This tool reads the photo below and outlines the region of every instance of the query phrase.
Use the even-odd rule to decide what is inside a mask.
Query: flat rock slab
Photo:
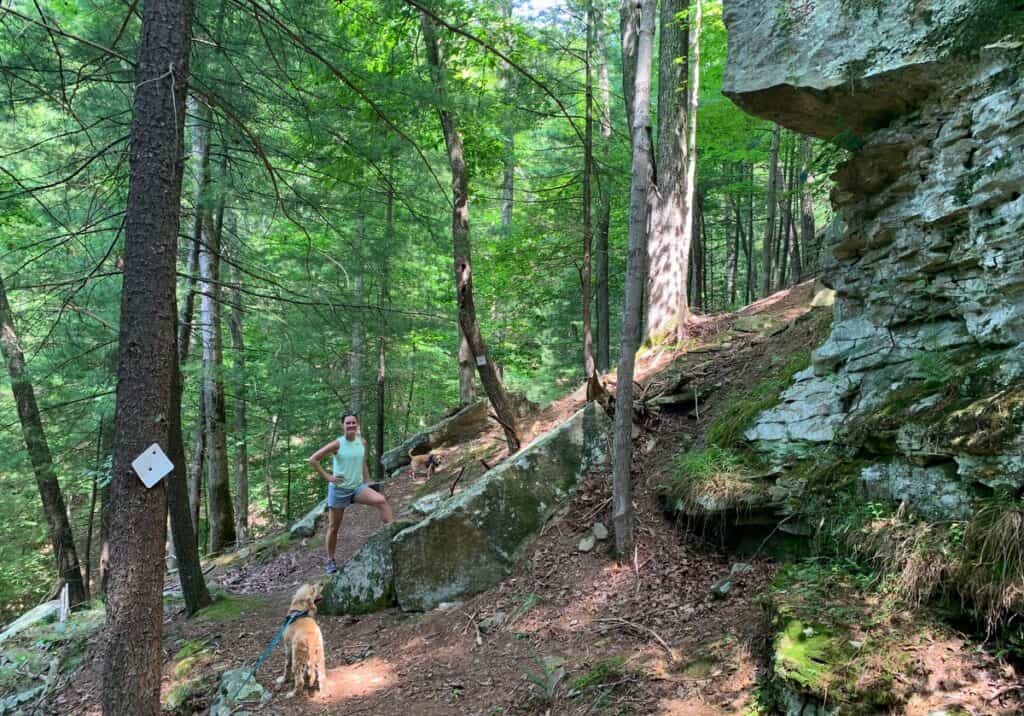
[[[389,474],[410,463],[409,452],[421,454],[443,445],[465,442],[476,437],[488,427],[488,401],[481,400],[462,409],[425,430],[412,436],[398,446],[385,452],[381,458],[382,465]]]
[[[606,461],[608,453],[607,434],[611,422],[599,405],[592,403],[517,455],[491,470],[466,490],[440,505],[429,517],[396,535],[392,543],[397,600],[404,610],[427,611],[441,604],[485,590],[509,574],[520,551],[533,539],[544,523],[575,489],[580,478],[595,465]]]
[[[37,606],[24,614],[9,625],[0,635],[0,643],[3,642],[35,624],[40,622],[55,619],[60,610],[60,600],[52,600]]]

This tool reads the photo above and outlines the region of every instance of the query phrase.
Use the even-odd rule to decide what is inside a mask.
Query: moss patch
[[[213,603],[196,613],[195,618],[210,621],[224,621],[236,619],[243,615],[252,611],[256,611],[266,606],[267,602],[263,598],[235,595],[225,592],[218,592],[213,595]]]
[[[847,569],[842,563],[811,563],[787,567],[779,572],[766,598],[766,602],[775,632],[773,641],[772,686],[780,704],[793,694],[823,704],[838,713],[866,716],[898,709],[914,691],[923,687],[919,682],[923,667],[917,663],[917,650],[944,629],[923,616],[905,611],[872,589],[868,575]]]

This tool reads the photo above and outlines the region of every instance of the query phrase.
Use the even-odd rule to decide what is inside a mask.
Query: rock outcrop
[[[745,436],[778,464],[806,456],[813,447],[842,442],[861,462],[861,480],[873,493],[901,501],[926,517],[967,515],[973,500],[1001,488],[1024,488],[1024,240],[1024,5],[1002,0],[816,0],[810,4],[781,0],[776,11],[766,11],[761,0],[725,0],[725,16],[730,44],[725,93],[744,109],[799,131],[834,140],[853,151],[836,173],[832,201],[840,219],[824,281],[836,290],[832,333],[776,407],[762,414]]]

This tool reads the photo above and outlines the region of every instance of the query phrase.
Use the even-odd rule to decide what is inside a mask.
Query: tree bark
[[[609,247],[611,196],[611,174],[608,170],[610,157],[612,126],[610,105],[611,101],[604,20],[601,4],[595,8],[594,28],[598,67],[598,84],[600,95],[600,120],[602,168],[599,172],[599,205],[597,225],[597,240],[595,268],[596,315],[595,334],[596,351],[595,364],[597,372],[606,372],[610,366],[610,324],[608,251]]]
[[[22,430],[23,438],[29,455],[47,524],[58,574],[67,586],[70,605],[76,606],[88,600],[88,586],[83,579],[66,506],[50,453],[31,380],[28,374],[2,277],[0,279],[0,342]]]
[[[687,148],[685,157],[686,175],[685,183],[686,199],[684,203],[685,212],[682,224],[683,235],[681,241],[684,249],[692,244],[696,223],[694,219],[695,208],[698,202],[696,174],[697,160],[697,130],[700,71],[700,37],[702,29],[702,2],[696,0],[690,9],[690,16],[688,46],[688,80],[687,89],[686,136]],[[684,306],[682,310],[683,324],[678,335],[679,341],[685,336],[685,322],[688,317],[688,306]],[[685,277],[688,273],[685,263],[690,251],[682,250],[681,255],[684,263],[681,269],[681,275]],[[681,296],[685,300],[686,292],[682,291]]]
[[[219,276],[220,252],[220,233],[213,224],[212,216],[205,212],[203,232],[204,240],[200,255],[200,307],[203,360],[203,392],[205,407],[205,440],[207,476],[207,500],[209,520],[208,550],[215,554],[231,548],[236,542],[235,525],[229,477],[226,438],[226,415],[224,391],[221,310],[221,296]]]
[[[616,551],[620,560],[631,559],[634,546],[634,520],[631,492],[631,483],[633,379],[641,316],[648,220],[648,197],[653,166],[649,112],[651,72],[656,5],[655,0],[644,0],[640,6],[639,27],[636,40],[636,54],[633,108],[633,122],[631,126],[632,157],[626,292],[616,385],[616,404],[613,441],[613,522],[615,530]],[[627,41],[627,27],[623,22],[623,47]]]
[[[515,129],[510,113],[506,111],[502,128],[504,147],[501,222],[502,235],[507,238],[511,236],[511,225],[514,200],[515,148]],[[506,95],[511,95],[514,76],[511,67],[508,62],[501,60],[501,82],[503,90]],[[504,0],[501,4],[502,15],[507,21],[511,21],[512,15],[512,1]],[[509,34],[505,38],[505,49],[510,55],[513,50],[513,35]]]
[[[519,447],[514,410],[494,365],[488,355],[485,343],[478,327],[472,285],[471,249],[469,227],[468,186],[462,140],[454,118],[447,110],[447,93],[436,30],[433,21],[424,13],[421,17],[428,62],[433,75],[438,102],[438,114],[444,137],[451,169],[453,198],[452,219],[453,248],[459,323],[467,341],[483,387],[503,428],[510,455],[517,452]]]
[[[243,326],[244,314],[241,290],[241,277],[237,271],[231,291],[231,308],[229,316],[229,329],[232,340],[234,389],[232,433],[234,446],[235,530],[239,543],[248,542],[249,483],[248,472],[248,454],[246,434],[247,426],[246,406],[247,392],[247,383]]]
[[[781,129],[779,125],[773,125],[769,162],[767,197],[767,214],[765,226],[765,233],[763,242],[762,291],[763,296],[769,295],[772,290],[772,282],[773,268],[772,255],[774,250],[775,214],[777,199],[777,176],[779,149]]]
[[[101,698],[103,713],[154,716],[160,713],[162,605],[166,496],[162,482],[147,490],[130,465],[153,442],[170,449],[175,433],[180,431],[180,417],[175,400],[178,378],[175,281],[182,177],[183,124],[191,39],[192,7],[191,1],[150,0],[143,5],[140,41],[138,45],[130,145],[129,180],[120,323],[115,442],[113,470],[109,576]]]

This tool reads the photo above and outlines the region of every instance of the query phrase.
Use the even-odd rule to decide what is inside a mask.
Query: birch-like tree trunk
[[[110,537],[110,575],[107,595],[101,697],[104,715],[156,716],[161,712],[160,687],[162,673],[163,575],[166,497],[163,483],[147,489],[130,465],[152,442],[169,449],[177,433],[180,440],[180,414],[174,397],[178,387],[178,360],[175,282],[183,161],[183,123],[191,41],[192,3],[188,0],[150,0],[144,3],[135,71],[121,305]],[[183,479],[180,472],[163,479]]]
[[[70,605],[77,606],[89,599],[88,586],[83,580],[67,510],[46,438],[32,383],[28,373],[2,277],[0,279],[0,345],[6,365],[27,451],[32,465],[47,524],[58,574],[67,586]]]
[[[208,550],[215,554],[231,548],[236,542],[235,525],[228,469],[228,459],[226,441],[226,417],[224,385],[221,312],[221,296],[219,276],[221,231],[216,230],[211,213],[204,212],[203,225],[203,246],[200,252],[200,330],[203,359],[203,398],[205,406],[205,452],[208,513],[209,517]]]
[[[438,103],[438,114],[445,140],[452,177],[452,225],[454,265],[459,322],[468,344],[482,384],[505,434],[509,455],[517,452],[520,444],[516,429],[515,413],[493,362],[488,355],[485,343],[478,327],[472,285],[471,249],[469,227],[468,186],[462,140],[454,117],[448,110],[447,88],[436,29],[432,19],[424,13],[421,18],[428,62],[433,76]]]
[[[636,353],[639,342],[640,314],[643,297],[645,253],[648,230],[648,200],[653,164],[649,110],[656,0],[643,0],[640,6],[635,44],[636,52],[632,121],[631,128],[632,154],[628,253],[625,301],[616,384],[616,405],[613,440],[613,522],[615,530],[616,551],[620,560],[631,559],[634,546],[634,515],[632,505],[630,473],[632,453],[633,379]],[[623,48],[627,46],[627,24],[623,21]],[[628,7],[623,3],[624,14]]]

